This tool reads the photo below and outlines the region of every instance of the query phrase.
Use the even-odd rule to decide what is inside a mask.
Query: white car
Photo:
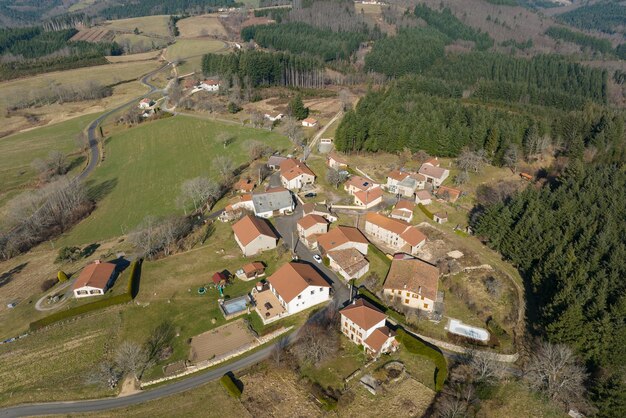
[[[321,259],[320,255],[316,254],[314,256],[313,254],[313,259],[318,263],[322,263],[322,257]]]

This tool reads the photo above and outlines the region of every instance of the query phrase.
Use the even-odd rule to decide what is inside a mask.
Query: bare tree
[[[325,327],[319,324],[312,323],[306,325],[300,334],[300,336],[294,348],[294,353],[302,363],[309,363],[317,366],[323,361],[337,352],[339,348],[339,337],[335,329]]]
[[[469,175],[467,171],[466,170],[462,170],[455,176],[454,181],[455,185],[461,185],[467,183],[469,180]]]
[[[135,377],[140,378],[141,376],[141,372],[145,370],[149,365],[149,359],[146,350],[140,344],[128,340],[121,343],[116,350],[114,356],[117,367],[124,373],[132,373]]]
[[[471,404],[474,400],[475,395],[474,388],[471,384],[457,383],[445,388],[443,393],[436,406],[436,416],[442,418],[456,418],[467,417],[469,414],[469,409]]]
[[[282,119],[283,133],[290,139],[295,146],[299,147],[303,145],[305,139],[304,134],[301,127],[301,123],[292,117],[286,117]]]
[[[107,359],[101,361],[96,368],[91,370],[86,379],[87,384],[96,384],[108,389],[112,389],[116,387],[121,377],[122,373],[115,363]]]
[[[216,168],[221,176],[223,180],[225,180],[230,177],[233,173],[234,169],[234,164],[231,158],[227,156],[223,155],[219,155],[213,159],[213,164]]]
[[[464,147],[456,161],[457,166],[464,171],[480,172],[487,161],[484,150],[480,150],[475,152],[470,150]]]
[[[215,181],[207,177],[202,177],[202,176],[184,181],[181,187],[181,199],[184,204],[191,202],[196,212],[203,209],[206,206],[210,206],[219,196],[220,187]]]
[[[181,85],[177,79],[173,79],[170,83],[168,87],[168,95],[173,105],[177,105],[179,102],[183,97],[183,89]]]
[[[498,380],[504,376],[504,368],[503,364],[497,361],[486,353],[472,351],[468,352],[470,357],[468,363],[472,371],[472,375],[477,382],[486,382],[490,383]]]
[[[272,357],[276,365],[279,366],[286,354],[286,350],[288,346],[289,342],[288,337],[283,337],[278,340],[275,345],[272,351]]]
[[[504,164],[511,169],[514,173],[516,172],[517,164],[519,157],[519,153],[517,145],[511,143],[504,154],[503,159]]]
[[[346,175],[333,168],[329,168],[327,171],[326,176],[326,180],[327,180],[329,184],[333,185],[337,188],[339,184],[345,181],[347,177]]]
[[[250,121],[253,127],[256,128],[261,127],[263,126],[264,118],[263,114],[257,111],[251,111],[250,114]]]
[[[342,109],[344,112],[350,110],[352,103],[351,105],[350,93],[347,89],[343,89],[339,91],[338,96],[341,103]]]
[[[562,344],[553,344],[545,341],[540,343],[533,353],[525,369],[525,379],[533,390],[545,393],[551,399],[566,405],[581,400],[585,393],[584,382],[587,377],[584,367],[578,361],[570,348]]]
[[[253,140],[248,142],[248,149],[251,160],[256,160],[266,155],[271,154],[272,150],[269,146],[259,141]]]
[[[53,150],[49,152],[47,159],[37,159],[32,162],[31,165],[35,171],[37,171],[42,181],[47,181],[53,177],[63,175],[67,173],[68,165],[66,155],[58,150]]]
[[[164,320],[153,330],[145,344],[145,349],[147,353],[147,358],[155,362],[170,345],[176,334],[175,326],[168,320]]]

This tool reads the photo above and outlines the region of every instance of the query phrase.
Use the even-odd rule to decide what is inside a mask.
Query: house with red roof
[[[322,216],[314,214],[308,214],[301,218],[296,225],[299,237],[309,248],[317,248],[317,236],[328,232],[329,226],[329,222]]]
[[[283,187],[290,190],[300,190],[304,185],[313,185],[316,177],[313,172],[305,163],[293,158],[289,158],[281,162],[280,167],[280,176]]]
[[[363,299],[358,299],[340,311],[342,333],[354,343],[358,345],[362,345],[367,353],[373,357],[377,357],[381,354],[396,350],[398,344],[395,338],[395,334],[387,325],[387,316],[375,307]]]
[[[390,214],[390,218],[402,220],[406,222],[410,222],[413,217],[413,213],[415,205],[412,201],[404,200],[399,200],[394,207]]]
[[[427,183],[431,183],[434,187],[438,187],[448,178],[450,173],[449,170],[439,167],[439,163],[437,159],[432,159],[422,164],[419,170],[419,174],[425,177]]]
[[[279,238],[272,228],[267,220],[250,215],[246,215],[232,226],[235,240],[245,256],[252,256],[264,251],[276,248]]]
[[[357,191],[354,195],[354,202],[356,206],[360,206],[368,209],[373,207],[381,203],[383,199],[383,192],[380,187],[376,187],[363,191]]]
[[[303,127],[313,127],[317,126],[318,122],[316,119],[310,117],[303,119],[301,123]]]
[[[393,258],[390,269],[383,285],[383,294],[389,303],[399,303],[405,306],[430,312],[433,312],[435,301],[437,300],[439,276],[439,269],[435,266],[416,258],[404,259],[397,259]]]
[[[331,251],[352,248],[357,249],[362,255],[367,255],[369,243],[366,237],[357,228],[344,226],[339,226],[332,229],[327,233],[317,237],[317,245],[322,254],[325,254]]]
[[[416,227],[402,220],[387,217],[375,212],[366,213],[365,231],[366,233],[394,250],[415,255],[418,251],[426,242],[427,237]]]
[[[114,264],[107,262],[102,263],[97,259],[94,263],[90,264],[83,269],[80,275],[73,285],[72,289],[75,297],[79,298],[104,295],[106,292],[112,285],[115,279],[116,267]]]

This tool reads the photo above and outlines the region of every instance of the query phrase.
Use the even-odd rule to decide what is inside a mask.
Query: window
[[[298,299],[302,299],[302,295],[298,295]]]
[[[404,303],[407,304],[411,303],[410,302],[409,299],[405,299]]]
[[[321,292],[323,292],[323,288],[321,286],[319,290]]]
[[[348,326],[348,322],[346,321],[344,321],[344,325],[347,327]]]
[[[430,306],[426,303],[424,303],[424,309],[428,309],[428,306]]]
[[[407,291],[406,294],[407,297],[410,297],[410,292]]]
[[[314,290],[313,289],[310,293],[312,296],[314,294]]]
[[[421,300],[424,300],[425,299],[423,295],[421,296]]]
[[[356,334],[360,337],[362,337],[362,333],[360,332],[359,332]]]
[[[417,299],[420,297],[416,294],[413,294],[412,297]]]

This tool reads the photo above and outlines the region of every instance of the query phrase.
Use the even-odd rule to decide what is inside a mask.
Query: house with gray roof
[[[293,211],[295,207],[294,199],[290,191],[282,187],[270,188],[264,192],[253,193],[252,197],[252,201],[255,215],[264,218],[270,218],[277,215],[282,215],[289,211]]]

